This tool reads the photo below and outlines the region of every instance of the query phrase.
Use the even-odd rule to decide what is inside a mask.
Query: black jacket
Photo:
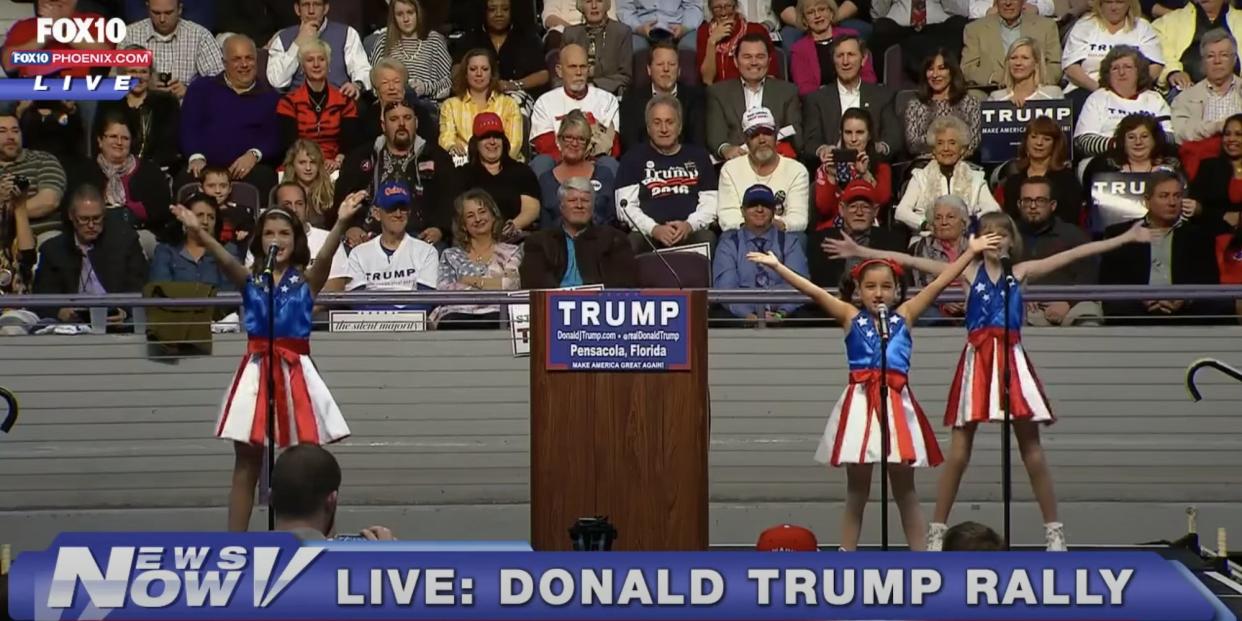
[[[835,146],[839,141],[842,114],[839,91],[835,83],[821,88],[806,96],[803,113],[803,130],[805,134],[801,142],[802,148],[801,157],[811,161],[819,161],[814,152],[822,145]],[[895,107],[896,92],[881,85],[862,83],[860,87],[860,105],[871,114],[875,130],[871,140],[874,144],[885,143],[889,150],[880,157],[885,161],[897,161],[904,150],[904,129]]]
[[[820,287],[831,288],[839,287],[845,273],[846,259],[830,259],[821,246],[825,239],[842,239],[841,230],[834,228],[809,232],[807,247],[808,267],[811,280]],[[907,252],[907,236],[897,230],[892,230],[874,225],[870,231],[867,247],[880,250],[900,252]]]
[[[149,230],[162,240],[167,240],[173,220],[170,209],[172,198],[168,179],[155,164],[147,161],[139,160],[138,166],[129,182],[129,195],[132,200],[142,203],[146,211],[146,221],[140,221],[136,215],[127,209],[110,209],[107,211],[123,215],[133,228]],[[67,170],[68,179],[61,207],[62,213],[67,213],[70,200],[75,190],[85,184],[92,185],[103,194],[107,180],[105,174],[94,159],[81,161]]]
[[[621,102],[620,109],[621,144],[625,150],[648,141],[645,114],[647,105],[654,95],[649,87],[641,90],[628,92]],[[678,83],[676,98],[681,102],[683,123],[681,143],[701,145],[706,144],[705,114],[703,113],[705,102],[702,87]]]
[[[126,224],[116,209],[109,209],[105,219],[104,230],[94,244],[89,254],[91,266],[104,289],[109,293],[133,293],[142,291],[148,274],[148,264],[139,242],[137,232]],[[66,224],[65,232],[44,242],[39,248],[39,263],[34,276],[33,293],[70,295],[79,293],[80,289],[83,256],[76,245],[72,225]],[[43,308],[41,314],[55,318],[58,308]]]
[[[180,125],[180,103],[170,94],[151,90],[140,108],[131,108],[125,100],[100,102],[95,115],[94,127],[91,135],[99,135],[100,123],[114,115],[119,115],[125,119],[132,135],[132,153],[159,168],[175,172],[181,161],[179,129]]]
[[[1188,195],[1202,203],[1204,224],[1211,229],[1216,229],[1218,224],[1223,227],[1221,221],[1225,213],[1242,211],[1242,203],[1231,202],[1229,195],[1229,187],[1233,177],[1232,163],[1225,156],[1202,160],[1196,176],[1189,186]]]
[[[410,234],[417,234],[430,227],[440,228],[446,243],[450,241],[453,213],[451,190],[451,178],[454,168],[450,155],[435,143],[418,138],[415,147],[416,154],[401,176],[410,187],[413,204],[407,229]],[[378,186],[389,179],[381,178],[382,157],[374,144],[364,144],[351,151],[346,157],[335,186],[335,205],[339,205],[346,196],[359,190],[366,189],[371,194],[366,204],[373,204]],[[360,226],[373,232],[378,232],[378,223],[370,218],[369,209],[363,209],[355,216],[353,225]],[[335,223],[335,210],[333,215],[324,222],[324,228],[331,228]]]
[[[1198,284],[1219,284],[1219,273],[1215,255],[1214,237],[1198,223],[1191,221],[1173,229],[1171,279],[1173,285]],[[1149,284],[1152,246],[1145,243],[1129,243],[1102,256],[1100,267],[1100,285],[1144,285]],[[1124,319],[1115,320],[1110,317],[1149,317],[1158,321],[1163,315],[1149,315],[1141,300],[1102,303],[1110,323],[1142,323],[1142,320]],[[1224,310],[1219,303],[1189,300],[1178,315],[1198,315],[1215,314]],[[1109,238],[1123,234],[1133,225],[1134,220],[1107,227],[1104,237]],[[1168,323],[1166,316],[1163,323]]]
[[[609,226],[591,225],[575,239],[575,250],[577,265],[584,284],[602,284],[606,287],[617,288],[637,287],[638,274],[637,262],[627,235]],[[528,289],[548,289],[559,288],[568,266],[568,260],[565,231],[561,228],[536,232],[527,239],[524,245],[524,256],[519,269],[522,287]]]

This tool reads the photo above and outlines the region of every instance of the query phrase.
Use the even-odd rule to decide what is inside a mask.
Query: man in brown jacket
[[[594,191],[591,181],[584,177],[572,177],[563,183],[560,190],[562,224],[560,228],[540,231],[530,236],[525,243],[525,254],[519,269],[522,287],[528,289],[547,289],[595,284],[602,284],[607,287],[622,288],[637,286],[637,264],[630,244],[625,234],[609,226],[601,226],[592,224]]]

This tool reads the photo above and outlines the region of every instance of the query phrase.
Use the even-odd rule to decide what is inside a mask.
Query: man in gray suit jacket
[[[594,46],[594,63],[591,69],[591,81],[596,87],[616,95],[631,84],[633,60],[633,33],[629,27],[614,19],[609,19],[607,14],[611,1],[589,5],[578,3],[584,7],[584,23],[567,27],[564,32],[563,44],[578,44],[588,51],[589,56]]]
[[[777,127],[778,153],[795,159],[803,143],[801,105],[796,86],[789,82],[766,76],[769,66],[768,37],[753,33],[741,37],[734,53],[742,79],[717,82],[707,89],[707,139],[709,151],[721,159],[728,160],[745,154],[746,150],[742,127],[742,118],[747,109],[760,106],[768,108],[774,116]]]
[[[837,145],[840,139],[841,120],[844,110],[853,107],[862,108],[870,113],[873,124],[872,142],[878,155],[891,162],[903,150],[903,130],[895,108],[895,91],[880,85],[863,83],[860,77],[862,62],[867,50],[864,45],[854,34],[839,37],[834,45],[834,63],[837,79],[836,84],[818,89],[806,97],[805,134],[801,154],[804,159],[819,162],[825,159],[827,151]]]
[[[964,29],[964,48],[961,64],[962,73],[970,85],[1004,85],[1007,72],[1008,41],[1014,41],[1020,38],[1031,38],[1036,42],[1043,57],[1041,75],[1044,85],[1057,85],[1061,78],[1061,43],[1057,23],[1049,18],[1025,11],[1023,0],[994,0],[995,12],[975,20]]]

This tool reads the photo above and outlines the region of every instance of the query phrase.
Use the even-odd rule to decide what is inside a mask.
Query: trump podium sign
[[[684,291],[553,291],[548,293],[545,332],[548,347],[546,369],[562,371],[651,371],[690,370],[690,293]]]
[[[682,553],[580,553],[435,551],[401,542],[300,542],[288,533],[73,533],[60,535],[47,550],[21,553],[10,573],[9,614],[18,621],[285,621],[453,620],[468,621],[821,621],[827,619],[879,620],[892,619],[1069,621],[1074,620],[1157,621],[1236,621],[1235,617],[1186,567],[1152,552],[810,553],[714,552]]]

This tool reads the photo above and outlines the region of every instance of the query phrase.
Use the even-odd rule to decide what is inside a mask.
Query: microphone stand
[[[1012,496],[1011,463],[1011,356],[1010,344],[1011,332],[1011,307],[1010,303],[1012,288],[1015,284],[1011,269],[1004,269],[1003,280],[1005,285],[1002,295],[1004,324],[1003,328],[1004,356],[1002,366],[1003,386],[1000,394],[1004,417],[1002,424],[1002,480],[1003,512],[1003,538],[1006,551],[1010,549],[1011,535],[1011,508]]]
[[[888,505],[889,495],[888,456],[890,448],[888,395],[889,391],[887,374],[888,370],[888,363],[887,350],[890,338],[887,313],[882,313],[880,319],[881,325],[879,329],[880,341],[880,360],[881,374],[879,414],[882,455],[880,465],[881,487],[881,549],[886,552],[889,548],[889,528]]]
[[[274,374],[279,371],[276,364],[275,345],[275,321],[276,309],[274,304],[276,284],[274,278],[274,271],[270,268],[266,270],[268,313],[268,326],[266,362],[268,369],[266,382],[267,398],[267,421],[266,480],[268,531],[275,531],[275,520],[272,502],[272,488],[271,484],[276,458],[276,415],[277,415]],[[273,261],[268,257],[269,267]]]

